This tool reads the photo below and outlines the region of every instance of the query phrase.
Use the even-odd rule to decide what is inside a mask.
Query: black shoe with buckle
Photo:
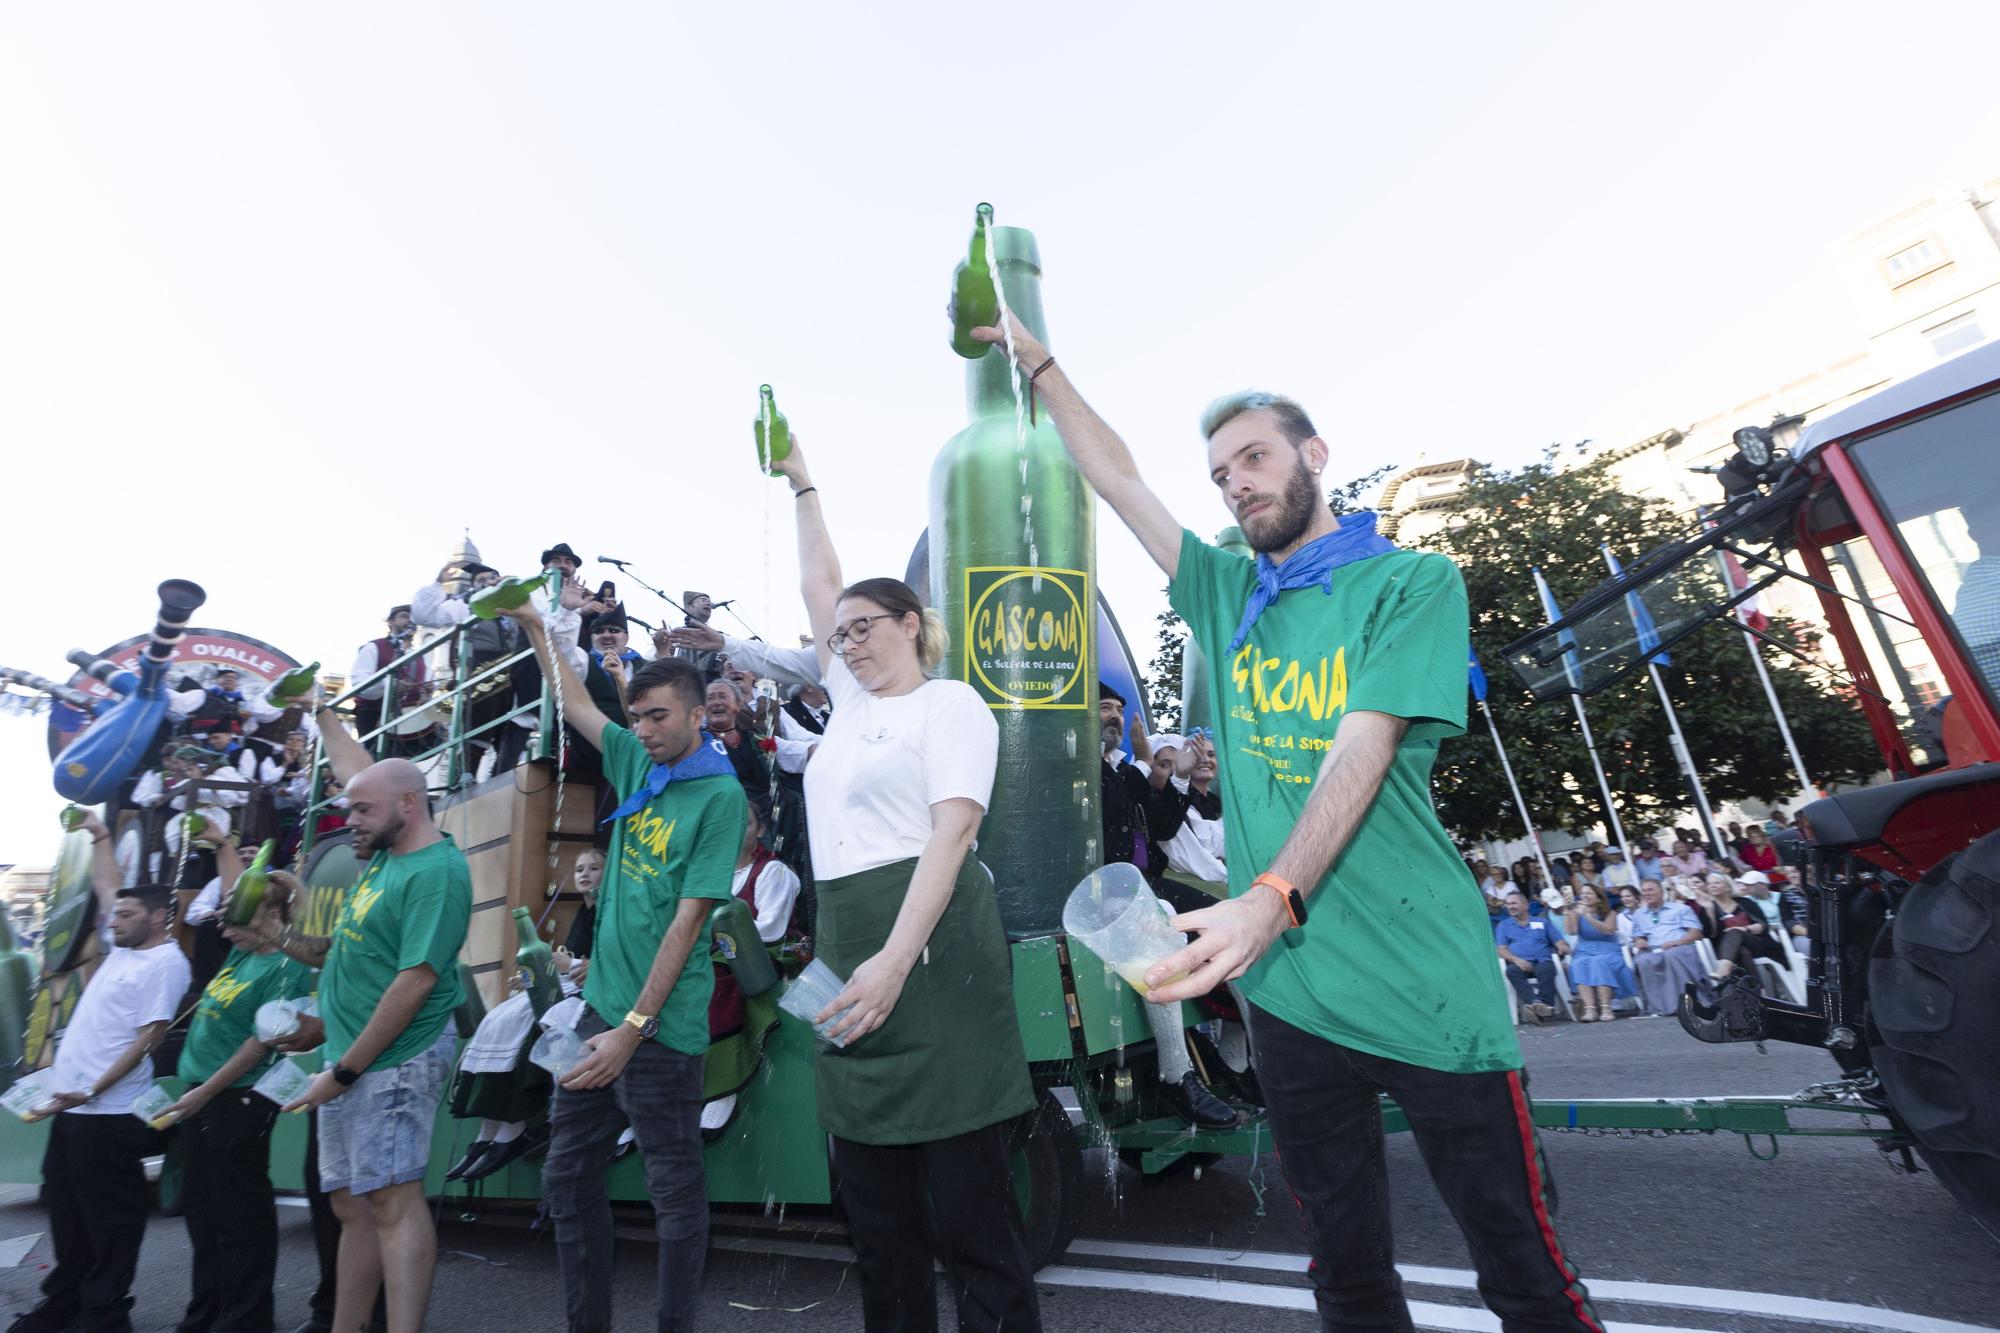
[[[494,1147],[494,1140],[475,1140],[468,1148],[463,1156],[448,1170],[443,1179],[448,1182],[461,1178],[486,1153]]]
[[[1218,1097],[1190,1069],[1177,1084],[1162,1082],[1158,1090],[1162,1107],[1192,1127],[1199,1129],[1225,1129],[1235,1127],[1238,1123],[1236,1112]]]

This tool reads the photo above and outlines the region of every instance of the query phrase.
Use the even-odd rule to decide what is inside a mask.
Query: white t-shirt
[[[759,937],[766,944],[781,941],[790,922],[801,886],[798,876],[786,863],[775,859],[768,862],[757,880],[754,920]],[[740,897],[749,878],[751,866],[746,865],[736,868],[732,884],[732,895]]]
[[[114,948],[92,975],[57,1051],[51,1083],[55,1091],[88,1091],[131,1045],[141,1028],[155,1022],[172,1020],[191,980],[190,964],[172,939],[149,949]],[[68,1114],[128,1114],[135,1100],[155,1077],[149,1058],[138,1065],[94,1102],[71,1110]]]
[[[880,698],[864,690],[837,657],[824,674],[833,705],[825,734],[803,778],[816,879],[831,880],[920,855],[932,832],[931,805],[947,799],[966,798],[988,808],[996,768],[998,729],[989,707],[963,682],[933,679],[906,695]]]

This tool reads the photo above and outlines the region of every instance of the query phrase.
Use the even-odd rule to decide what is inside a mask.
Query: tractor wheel
[[[1947,1190],[1993,1238],[2000,1241],[2000,833],[1992,833],[1936,865],[1907,895],[1869,966],[1870,1018],[1879,1038],[1874,1061],[1893,1110],[1917,1141],[1919,1152]]]
[[[1081,1224],[1083,1170],[1080,1142],[1067,1112],[1050,1091],[1041,1091],[1036,1107],[1016,1120],[1010,1133],[1010,1170],[1023,1219],[1026,1243],[1031,1266],[1038,1270],[1061,1259]]]

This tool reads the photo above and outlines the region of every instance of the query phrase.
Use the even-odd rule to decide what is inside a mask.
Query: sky
[[[1206,474],[1196,422],[1210,397],[1252,385],[1299,396],[1335,449],[1330,476],[1465,456],[1519,464],[1550,442],[1634,437],[1696,418],[1854,350],[1861,334],[1828,260],[1829,245],[1919,199],[2000,175],[2000,105],[1990,90],[2000,6],[1529,4],[984,5],[21,5],[0,10],[0,492],[17,605],[0,630],[0,663],[61,677],[67,648],[101,648],[149,627],[161,578],[193,578],[210,593],[197,619],[342,668],[468,531],[491,564],[524,573],[550,542],[623,558],[668,592],[708,589],[774,642],[802,629],[788,504],[751,458],[757,385],[770,382],[807,451],[847,576],[901,572],[924,521],[930,460],[965,421],[963,377],[941,310],[977,201],[1038,235],[1051,346],[1178,516],[1205,535],[1228,521]],[[0,863],[46,864],[58,839],[41,719],[0,717]],[[1099,518],[1099,580],[1140,654],[1149,658],[1163,579],[1107,512]],[[621,578],[634,615],[666,610]]]

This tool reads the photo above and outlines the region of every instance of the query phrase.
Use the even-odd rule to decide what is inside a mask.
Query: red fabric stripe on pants
[[[1508,1071],[1507,1078],[1516,1116],[1535,1217],[1549,1257],[1564,1280],[1564,1287],[1581,1327],[1593,1333],[1603,1333],[1603,1326],[1599,1323],[1575,1280],[1577,1273],[1567,1264],[1548,1212],[1544,1183],[1531,1114],[1518,1071]]]

